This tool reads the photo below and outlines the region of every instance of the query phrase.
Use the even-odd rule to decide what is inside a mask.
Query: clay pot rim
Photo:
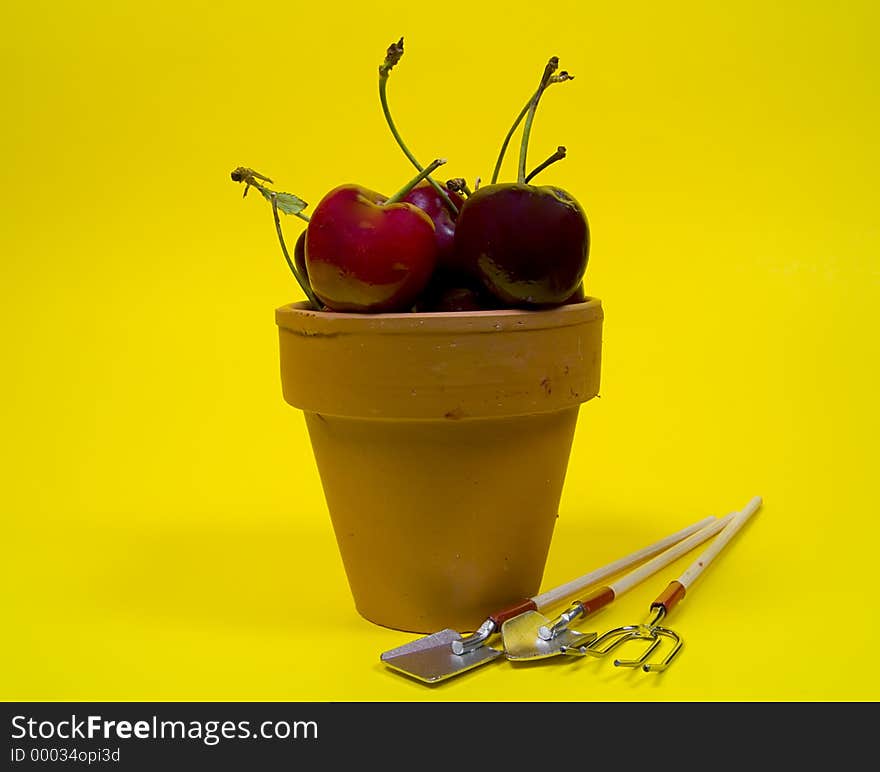
[[[301,332],[306,325],[312,334],[353,332],[392,333],[416,332],[420,334],[460,332],[497,332],[501,330],[521,331],[561,327],[584,323],[604,316],[600,299],[588,296],[583,302],[567,304],[547,309],[509,309],[447,312],[412,312],[367,314],[312,310],[307,301],[293,302],[277,308],[275,312],[276,323],[280,328],[294,332]]]

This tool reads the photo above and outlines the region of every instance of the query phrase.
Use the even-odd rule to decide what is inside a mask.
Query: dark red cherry
[[[520,183],[503,183],[481,187],[466,199],[460,211],[455,230],[455,248],[457,257],[469,274],[477,278],[493,295],[506,304],[514,306],[542,306],[560,304],[569,299],[581,283],[586,270],[589,255],[590,233],[585,213],[577,201],[561,188]]]
[[[302,230],[295,243],[294,250],[294,263],[297,270],[306,282],[308,280],[308,271],[305,258],[305,244],[306,230]]]
[[[569,298],[564,301],[564,304],[574,304],[584,302],[586,299],[586,295],[583,283],[581,283],[575,291]]]
[[[489,310],[501,307],[500,302],[489,293],[476,281],[464,275],[438,267],[427,286],[414,305],[413,312],[444,312]]]

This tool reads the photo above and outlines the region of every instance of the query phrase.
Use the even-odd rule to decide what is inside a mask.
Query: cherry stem
[[[534,98],[534,94],[523,108],[517,117],[514,123],[509,130],[502,144],[490,182],[492,184],[496,183],[499,175],[502,163],[512,136],[529,109]]]
[[[262,180],[272,183],[271,179],[244,167],[240,167],[233,171],[231,175],[232,180],[236,182],[245,182],[245,187],[243,193],[243,198],[246,197],[250,187],[254,187],[265,197],[270,197],[274,206],[274,200],[275,192],[262,185],[258,180]],[[310,221],[310,217],[301,211],[292,213],[307,223]]]
[[[321,310],[323,305],[317,297],[311,287],[308,281],[301,276],[290,256],[284,240],[275,193],[270,194],[274,220],[279,241],[283,254],[292,273],[311,304],[315,310]]]
[[[530,103],[529,109],[525,119],[520,150],[518,177],[518,183],[525,183],[527,151],[532,126],[537,106],[543,93],[551,81],[553,74],[558,67],[558,57],[552,56],[545,68],[540,83]]]
[[[563,146],[559,146],[555,152],[544,161],[532,170],[525,178],[524,182],[527,183],[539,173],[552,164],[566,157],[566,148]]]
[[[503,160],[514,132],[527,114],[534,103],[536,104],[541,94],[549,85],[574,79],[574,76],[565,71],[561,71],[557,74],[553,74],[558,63],[557,57],[553,57],[548,63],[538,90],[532,95],[515,120],[508,132],[502,144],[490,183],[495,184],[498,178]]]
[[[424,179],[428,178],[430,174],[442,165],[446,163],[446,159],[435,159],[432,163],[420,171],[420,173],[399,190],[392,196],[384,201],[383,205],[386,205],[400,202],[416,185]]]
[[[403,55],[403,37],[396,44],[392,44],[387,50],[386,59],[379,68],[379,92],[381,105],[386,122],[396,142],[407,158],[417,171],[421,172],[425,169],[417,160],[404,142],[392,118],[388,104],[387,95],[387,82],[391,71]],[[449,196],[437,182],[428,175],[427,180],[440,197],[447,208],[455,218],[458,214],[458,209]]]

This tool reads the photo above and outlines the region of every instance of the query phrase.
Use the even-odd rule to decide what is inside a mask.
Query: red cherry
[[[401,202],[386,204],[387,197],[359,185],[347,184],[333,189],[318,203],[310,219],[305,238],[305,259],[308,275],[313,291],[328,308],[335,311],[376,313],[408,310],[428,283],[437,261],[437,243],[434,225],[427,213],[411,203]]]
[[[439,267],[452,270],[456,268],[456,263],[454,257],[454,234],[456,222],[454,216],[439,194],[428,180],[423,180],[414,187],[402,200],[414,204],[428,214],[434,224],[438,250],[437,262]],[[446,194],[459,211],[464,203],[464,198],[456,192],[450,191],[446,185],[440,184],[441,188]]]
[[[455,234],[456,252],[471,275],[477,277],[489,291],[504,303],[515,306],[535,306],[561,304],[568,300],[581,283],[587,266],[591,233],[583,209],[572,196],[559,188],[515,183],[499,183],[480,188],[469,197],[460,211]]]

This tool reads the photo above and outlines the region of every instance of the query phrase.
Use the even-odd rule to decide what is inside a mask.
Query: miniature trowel
[[[505,652],[488,645],[487,641],[502,629],[505,623],[521,615],[553,607],[587,588],[658,554],[716,521],[715,516],[710,516],[627,556],[532,598],[524,599],[490,615],[477,630],[465,636],[452,629],[444,629],[382,653],[380,659],[392,669],[427,683],[438,682],[492,661],[501,656]]]

